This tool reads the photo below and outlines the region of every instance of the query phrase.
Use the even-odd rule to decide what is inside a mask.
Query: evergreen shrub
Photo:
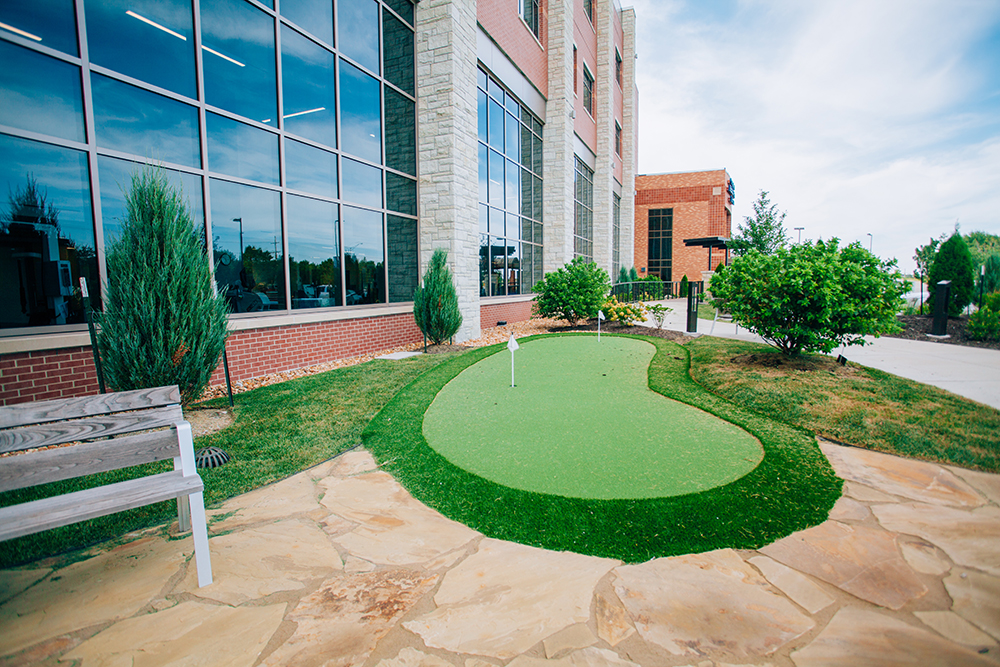
[[[962,236],[956,232],[940,246],[929,272],[928,280],[930,296],[927,301],[933,313],[934,296],[937,283],[943,280],[951,280],[948,308],[948,316],[955,317],[961,315],[962,310],[972,302],[975,282],[975,269],[971,254]]]
[[[446,264],[447,252],[439,248],[434,251],[427,271],[421,284],[416,290],[414,296],[414,316],[416,323],[425,336],[436,344],[440,344],[451,338],[459,329],[463,320],[458,304],[457,294],[451,274]]]
[[[169,185],[162,168],[146,167],[132,176],[131,186],[126,195],[126,217],[122,222],[120,234],[109,244],[106,261],[108,278],[103,312],[98,315],[101,327],[99,347],[108,384],[116,391],[130,390],[175,384],[179,386],[183,403],[189,403],[201,396],[221,358],[227,336],[227,305],[224,297],[216,294],[205,247],[203,231],[196,227],[180,192]]]
[[[968,322],[966,332],[970,339],[982,341],[1000,341],[1000,292],[989,295],[996,298],[985,300],[983,307],[978,310],[971,315]]]
[[[682,298],[686,298],[688,295],[688,286],[689,282],[686,275],[683,275],[680,281],[680,292],[679,296]]]

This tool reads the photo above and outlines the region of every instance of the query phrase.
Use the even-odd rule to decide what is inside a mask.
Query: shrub
[[[977,280],[984,292],[990,293],[1000,289],[1000,255],[995,254],[986,259],[984,266],[984,274]]]
[[[459,309],[456,290],[449,270],[446,264],[447,254],[445,250],[438,248],[434,252],[430,261],[427,272],[414,294],[414,320],[424,335],[436,344],[440,344],[451,338],[460,329],[463,319]]]
[[[629,271],[624,267],[620,267],[616,283],[626,283],[630,281]]]
[[[196,228],[180,193],[171,187],[160,168],[147,167],[132,177],[131,188],[126,194],[126,217],[122,222],[120,235],[109,245],[107,256],[107,281],[104,312],[98,315],[101,328],[99,347],[108,384],[119,391],[175,384],[179,386],[183,403],[188,403],[200,396],[219,362],[227,335],[227,306],[224,297],[216,295],[201,231]]]
[[[982,341],[1000,341],[1000,310],[995,310],[985,305],[971,315],[968,322],[966,332],[970,339]],[[996,299],[995,302],[1000,302],[1000,299]],[[1000,297],[1000,292],[995,295]]]
[[[688,287],[689,283],[686,275],[683,275],[680,281],[680,297],[686,298],[688,294]]]
[[[951,280],[948,308],[949,316],[956,317],[960,315],[963,309],[972,302],[975,273],[972,257],[962,236],[956,232],[940,246],[929,272],[928,280],[930,296],[927,301],[931,306],[933,312],[934,293],[938,282],[945,280]]]
[[[983,302],[983,307],[988,308],[999,314],[1000,312],[1000,291],[995,291],[985,295]]]
[[[665,318],[667,314],[673,311],[673,309],[661,304],[653,304],[647,306],[647,309],[652,316],[657,325],[658,330],[662,328]]]
[[[607,273],[592,262],[588,262],[578,256],[568,264],[554,272],[547,273],[543,279],[534,285],[533,290],[538,296],[535,297],[535,309],[538,316],[562,319],[574,324],[581,319],[588,319],[596,316],[610,289],[610,282]]]
[[[640,279],[636,269],[633,265],[629,270],[629,282],[636,282]]]
[[[619,303],[615,297],[611,298],[602,305],[602,309],[607,319],[618,322],[624,326],[632,326],[638,322],[645,321],[646,307],[642,302],[634,303]]]
[[[712,305],[718,308],[725,306],[736,322],[760,336],[767,342],[789,356],[812,351],[829,352],[840,345],[863,345],[865,335],[878,335],[897,329],[896,314],[902,306],[901,298],[910,288],[895,267],[895,261],[883,262],[856,243],[840,249],[836,238],[828,242],[787,246],[767,256],[754,251],[735,259],[729,267],[713,276],[711,281]]]

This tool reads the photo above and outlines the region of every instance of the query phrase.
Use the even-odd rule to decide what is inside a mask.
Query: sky
[[[736,186],[732,233],[749,213],[760,189],[786,214],[785,227],[794,242],[801,231],[802,240],[838,237],[844,244],[858,241],[884,259],[896,258],[903,272],[912,272],[914,248],[959,226],[962,233],[979,230],[1000,235],[1000,0],[632,0],[637,14],[636,74],[639,93],[639,174],[727,169]]]

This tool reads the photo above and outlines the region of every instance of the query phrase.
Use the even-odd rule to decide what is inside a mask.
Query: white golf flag
[[[514,378],[514,351],[518,350],[519,346],[516,340],[511,333],[507,346],[511,353],[511,385],[512,389],[515,385]]]
[[[604,314],[603,311],[604,310],[599,310],[598,315],[598,320],[600,320],[602,321],[606,319]]]
[[[508,349],[513,352],[519,349],[519,345],[513,335],[511,335],[507,345]]]

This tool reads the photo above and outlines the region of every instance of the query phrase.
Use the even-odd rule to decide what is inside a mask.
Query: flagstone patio
[[[417,502],[362,450],[354,451],[284,481],[233,499],[209,513],[215,584],[197,589],[190,536],[172,540],[148,535],[61,568],[45,563],[0,573],[0,661],[0,666],[35,664],[126,665],[255,665],[417,667],[696,665],[702,667],[761,665],[808,667],[835,665],[1000,665],[1000,477],[824,443],[820,445],[845,483],[845,493],[824,523],[754,551],[723,550],[626,565],[614,560],[549,551],[487,538]]]

